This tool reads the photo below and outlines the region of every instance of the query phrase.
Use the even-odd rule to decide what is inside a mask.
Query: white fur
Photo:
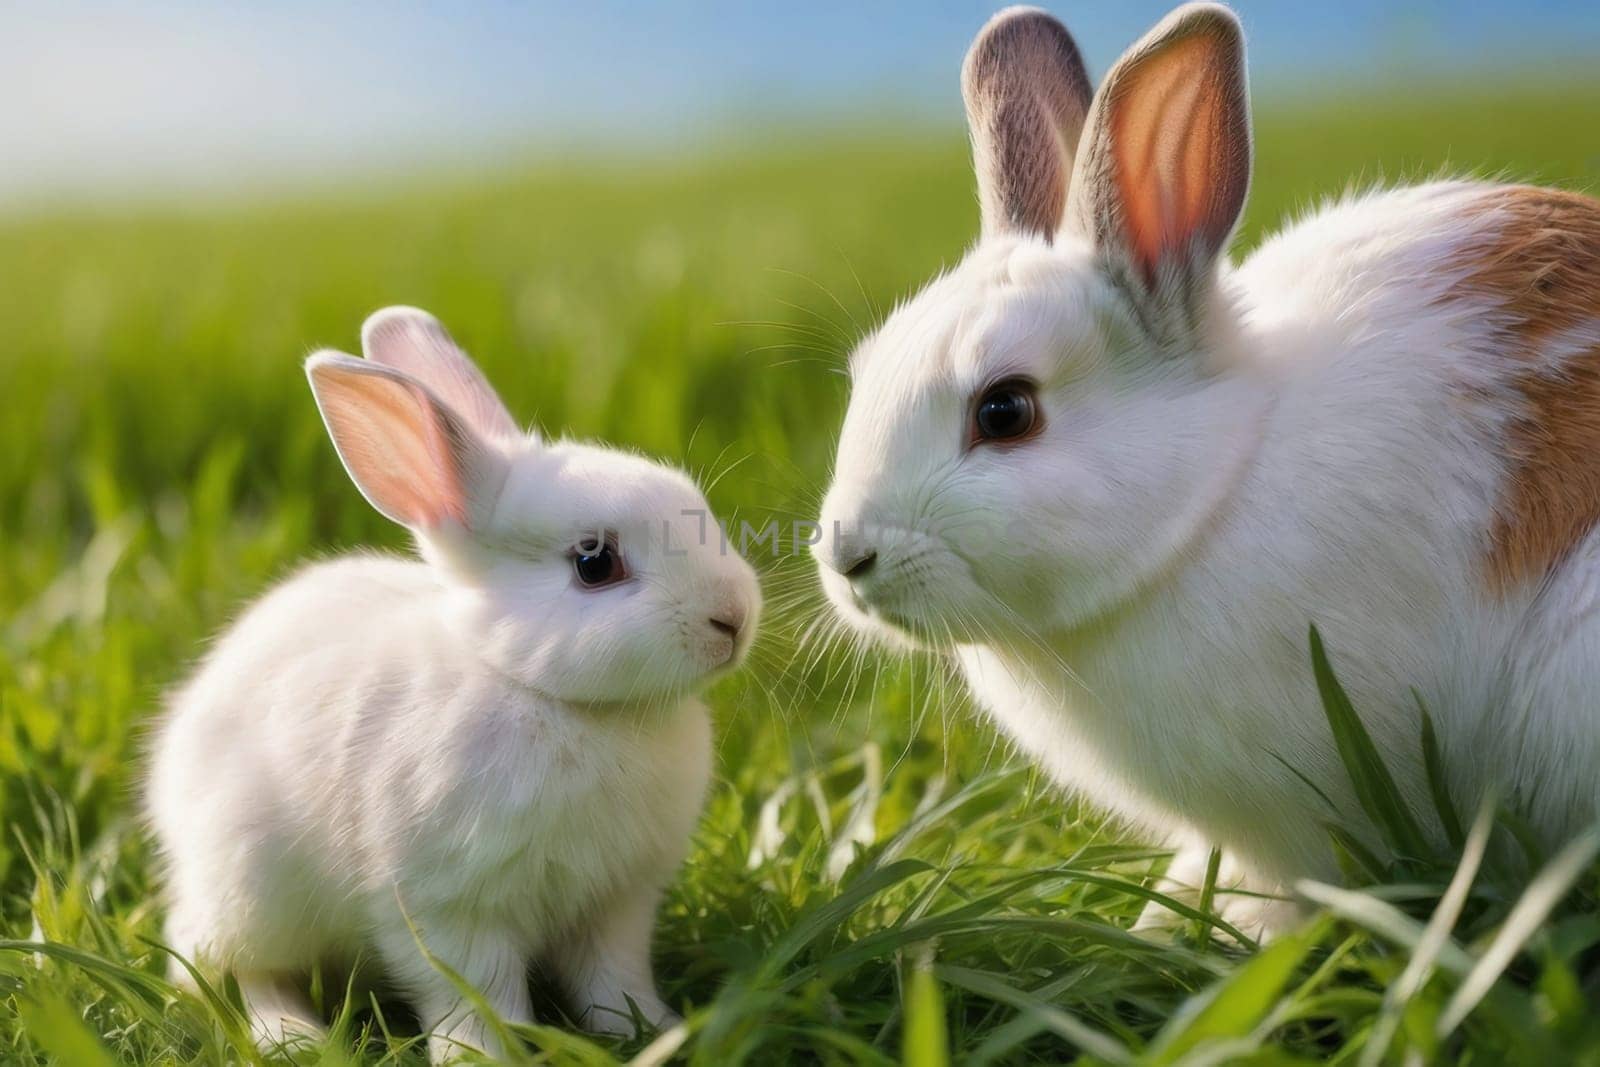
[[[484,436],[505,467],[469,530],[451,522],[416,532],[427,562],[358,554],[306,568],[251,606],[174,698],[155,735],[147,804],[166,869],[169,945],[207,967],[236,973],[263,1041],[318,1028],[293,980],[315,965],[376,956],[412,999],[437,1059],[463,1046],[494,1050],[494,1038],[418,943],[463,977],[509,1022],[531,1021],[525,970],[534,961],[549,967],[570,993],[583,1024],[599,1031],[632,1033],[629,998],[651,1023],[673,1017],[654,991],[649,952],[656,901],[686,850],[710,773],[710,724],[694,690],[741,658],[756,624],[760,595],[748,564],[697,533],[706,502],[687,476],[638,457],[580,444]],[[631,578],[607,589],[584,589],[575,581],[569,547],[599,526],[627,531],[646,521],[653,533],[621,542]],[[743,616],[735,639],[709,625],[708,618]],[[414,317],[417,338],[433,336],[437,323],[409,311],[384,314]],[[471,395],[460,364],[451,366],[458,397]],[[474,425],[489,431],[499,417],[487,408]]]
[[[1482,199],[1494,186],[1447,182],[1344,199],[1270,240],[1236,270],[1220,258],[1190,267],[1193,329],[1177,343],[1148,327],[1171,309],[1129,287],[1116,254],[1069,224],[1050,239],[1024,234],[987,235],[959,266],[899,309],[853,358],[853,390],[822,525],[843,532],[817,546],[824,586],[840,612],[873,634],[949,652],[996,723],[1056,778],[1185,850],[1173,870],[1195,876],[1215,843],[1251,889],[1283,892],[1296,876],[1336,876],[1323,803],[1295,770],[1332,798],[1347,826],[1367,826],[1337,753],[1311,676],[1307,626],[1319,626],[1335,668],[1416,813],[1430,812],[1414,686],[1434,715],[1455,800],[1468,814],[1491,787],[1507,788],[1550,842],[1599,814],[1600,534],[1571,556],[1545,586],[1491,596],[1483,578],[1488,533],[1509,472],[1502,434],[1512,406],[1510,359],[1493,348],[1493,307],[1440,302],[1495,218]],[[1038,438],[1009,447],[965,446],[972,399],[987,383],[1020,374],[1036,379],[1046,427]],[[874,569],[852,582],[836,571],[873,548]],[[1268,928],[1283,917],[1255,909],[1242,920]]]

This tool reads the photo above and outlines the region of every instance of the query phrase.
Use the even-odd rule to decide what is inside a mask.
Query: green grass
[[[62,215],[0,222],[0,774],[0,1062],[157,1064],[253,1061],[226,987],[201,1000],[166,986],[149,846],[133,817],[142,725],[206,640],[248,599],[308,555],[404,541],[348,485],[317,419],[297,363],[315,345],[354,347],[361,318],[385,303],[416,303],[440,315],[484,365],[519,416],[684,461],[711,477],[718,512],[756,518],[812,515],[846,396],[841,355],[853,337],[964,247],[977,228],[967,159],[959,136],[815,138],[680,165],[556,167],[242,207]],[[1600,1063],[1600,919],[1593,914],[1596,871],[1582,851],[1522,862],[1545,872],[1526,895],[1492,848],[1479,873],[1447,892],[1456,859],[1413,855],[1387,868],[1333,827],[1354,879],[1378,890],[1316,889],[1323,908],[1302,930],[1253,953],[1214,940],[1202,915],[1171,943],[1126,934],[1164,857],[1052,792],[967,713],[939,663],[859,661],[794,643],[817,604],[804,563],[763,560],[777,617],[747,672],[717,690],[719,773],[694,849],[663,914],[657,954],[663,991],[689,1018],[674,1055],[693,1062],[1214,1062],[1391,1061]],[[1600,177],[1600,92],[1586,88],[1384,94],[1264,114],[1246,245],[1290,213],[1361,178],[1424,176],[1446,165],[1580,185]],[[320,990],[341,1025],[327,1048],[300,1052],[301,1063],[422,1062],[394,1003]],[[1329,713],[1377,826],[1407,838],[1426,813],[1402,813],[1326,671]],[[570,1033],[552,1003],[527,1044],[532,1059],[602,1064],[640,1051]],[[1470,858],[1488,827],[1464,812],[1457,831]]]

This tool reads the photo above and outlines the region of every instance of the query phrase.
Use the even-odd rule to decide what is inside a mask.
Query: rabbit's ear
[[[1208,277],[1238,222],[1247,194],[1251,163],[1249,106],[1242,30],[1233,12],[1216,4],[1192,3],[1175,10],[1118,61],[1096,95],[1072,182],[1068,221],[1130,266],[1149,291],[1173,282],[1187,290],[1197,278]]]
[[[311,356],[305,367],[319,409],[344,467],[365,498],[381,513],[397,523],[430,532],[450,519],[470,530],[503,481],[505,460],[428,388],[399,370],[339,353],[324,352]]]
[[[1036,8],[1013,7],[996,14],[974,40],[963,63],[962,86],[972,141],[984,234],[1023,233],[1052,237],[1060,229],[1075,152],[1093,92],[1076,44],[1061,22]]]
[[[378,311],[368,318],[362,328],[362,348],[367,359],[395,368],[421,382],[477,432],[487,438],[521,436],[520,431],[498,395],[468,355],[455,342],[436,317],[415,308],[395,306]]]

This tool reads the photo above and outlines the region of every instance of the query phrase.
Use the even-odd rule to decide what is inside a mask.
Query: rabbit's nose
[[[813,553],[823,565],[852,581],[865,577],[873,569],[878,557],[877,549],[864,543],[860,537],[846,534],[836,538],[826,537],[813,547]]]
[[[841,562],[841,573],[847,578],[853,580],[864,576],[871,571],[877,559],[877,551],[868,549],[853,560]]]
[[[708,620],[713,629],[737,641],[746,621],[747,615],[746,610],[741,606],[730,605],[721,609]]]

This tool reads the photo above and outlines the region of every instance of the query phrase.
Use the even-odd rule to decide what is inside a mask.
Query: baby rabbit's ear
[[[1014,6],[995,15],[973,41],[963,64],[962,85],[972,142],[984,234],[1025,233],[1052,238],[1061,225],[1075,152],[1093,91],[1075,42],[1061,23],[1042,10]]]
[[[400,370],[426,386],[477,432],[487,438],[522,436],[499,396],[467,354],[455,342],[435,316],[415,308],[396,306],[377,311],[367,319],[362,328],[362,348],[367,359]]]
[[[1150,292],[1174,282],[1186,293],[1197,279],[1208,277],[1237,224],[1247,193],[1251,163],[1249,106],[1242,30],[1231,10],[1214,4],[1193,3],[1175,10],[1118,61],[1096,95],[1072,182],[1067,221],[1128,264]]]
[[[363,496],[382,514],[398,523],[429,533],[450,519],[470,530],[490,506],[504,480],[506,460],[422,383],[393,368],[338,353],[324,352],[312,356],[305,366],[318,407],[343,464]]]

